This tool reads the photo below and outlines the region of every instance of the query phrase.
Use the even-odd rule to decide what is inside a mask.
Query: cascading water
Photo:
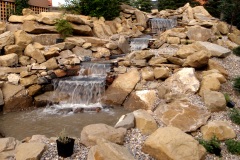
[[[101,97],[103,94],[105,90],[105,83],[108,71],[109,72],[110,72],[112,64],[108,63],[100,63],[84,62],[81,64],[81,68],[79,72],[79,76],[63,78],[54,80],[55,93],[59,94],[63,94],[68,95],[69,98],[60,102],[59,104],[55,104],[48,107],[46,107],[45,112],[51,113],[76,112],[80,112],[84,109],[85,110],[89,110],[98,108],[102,108],[102,106],[100,102]]]
[[[155,18],[151,18],[150,20],[149,18],[148,25],[150,29],[151,27],[151,32],[154,33],[159,33],[159,32],[167,30],[175,27],[176,25],[177,27],[177,20],[175,19],[171,19]]]
[[[145,37],[133,38],[131,40],[130,45],[131,51],[141,50],[147,48],[148,48],[149,40],[153,37],[149,36],[143,36]]]

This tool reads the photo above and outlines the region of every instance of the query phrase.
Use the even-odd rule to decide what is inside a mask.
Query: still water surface
[[[130,111],[125,110],[121,107],[117,107],[113,109],[104,109],[98,113],[94,111],[95,112],[90,112],[78,113],[67,115],[53,115],[43,112],[43,109],[39,109],[31,111],[17,112],[4,114],[0,114],[0,131],[4,133],[6,137],[14,137],[19,140],[21,140],[27,137],[38,134],[46,135],[48,138],[52,137],[56,137],[61,130],[65,128],[66,132],[73,137],[80,137],[80,134],[83,127],[90,124],[100,123],[104,123],[109,125],[114,126],[120,117],[124,114],[128,113]]]

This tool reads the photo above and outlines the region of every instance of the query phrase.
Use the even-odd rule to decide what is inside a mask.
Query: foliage
[[[120,4],[122,3],[130,5],[131,1],[132,0],[118,0]]]
[[[240,28],[240,11],[239,13],[240,7],[240,1],[238,0],[220,0],[219,10],[220,10],[223,16],[223,20],[231,24],[232,25],[230,26],[235,25],[239,28]],[[231,27],[230,30],[231,32]]]
[[[229,141],[228,139],[225,143],[227,147],[227,149],[230,153],[235,154],[236,154],[240,155],[240,141],[236,141],[231,139]]]
[[[137,1],[132,1],[131,5],[136,8],[137,8],[142,11],[149,12],[151,12],[152,7],[152,3],[151,0],[135,0]]]
[[[73,29],[71,25],[67,20],[63,19],[56,19],[56,23],[55,26],[57,31],[61,36],[64,40],[67,36],[68,36],[72,35],[73,31]]]
[[[15,9],[15,13],[14,14],[18,15],[22,15],[22,11],[24,8],[28,8],[29,6],[28,1],[30,0],[15,0],[15,4],[16,8]]]
[[[59,141],[65,144],[69,142],[70,141],[69,137],[68,137],[66,132],[64,128],[59,134],[58,137],[58,141]]]
[[[238,56],[240,56],[240,46],[237,47],[233,49],[233,53]]]
[[[214,17],[220,18],[218,17],[220,17],[220,12],[222,11],[220,11],[218,6],[220,5],[220,0],[208,0],[204,6],[205,9]]]
[[[240,92],[240,76],[236,78],[235,78],[233,83],[233,87],[236,91]]]
[[[176,9],[182,7],[187,3],[191,3],[189,4],[193,7],[199,5],[199,2],[197,2],[194,0],[158,0],[158,8],[159,10],[170,9]]]
[[[234,108],[229,111],[229,116],[232,122],[234,122],[236,124],[240,125],[240,109]]]
[[[221,153],[220,142],[216,136],[213,136],[210,141],[206,141],[202,139],[200,139],[198,140],[200,144],[204,146],[204,147],[207,151],[208,152],[212,154],[214,154],[218,156],[221,156]]]
[[[224,95],[226,102],[230,102],[231,100],[231,99],[229,95],[230,94],[224,93]]]
[[[75,14],[81,14],[81,9],[80,0],[65,0],[65,4],[60,7],[62,10],[66,10],[68,12]]]

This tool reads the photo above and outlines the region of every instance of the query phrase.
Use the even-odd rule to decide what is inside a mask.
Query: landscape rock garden
[[[79,137],[75,137],[74,155],[65,159],[110,160],[129,160],[134,159],[143,160],[166,159],[183,160],[218,159],[217,155],[209,153],[200,142],[199,138],[209,142],[214,137],[220,141],[222,159],[239,159],[239,155],[234,155],[228,151],[225,142],[229,139],[240,140],[240,127],[231,121],[228,113],[231,109],[226,106],[225,93],[235,102],[235,108],[239,108],[240,102],[239,94],[232,87],[234,78],[240,77],[240,58],[233,54],[232,50],[240,45],[240,31],[234,27],[232,32],[228,32],[230,25],[211,16],[202,6],[192,7],[188,4],[176,10],[152,10],[152,13],[146,13],[126,5],[121,5],[121,16],[111,21],[106,21],[103,17],[99,18],[80,15],[64,14],[57,12],[43,12],[37,15],[29,9],[23,9],[23,16],[13,15],[9,17],[9,23],[0,22],[0,47],[1,51],[0,62],[0,103],[4,113],[44,107],[49,103],[57,103],[67,96],[58,97],[53,100],[49,98],[54,93],[51,81],[56,78],[60,78],[77,75],[83,61],[87,59],[94,61],[106,61],[114,64],[114,68],[108,77],[115,79],[107,82],[107,88],[101,100],[103,106],[123,107],[129,110],[128,114],[122,116],[115,127],[104,124],[94,124],[84,127],[82,131],[79,130]],[[7,136],[0,139],[0,159],[14,159],[18,160],[35,159],[58,159],[56,147],[56,137],[47,137],[43,135],[34,135],[23,140],[19,140]],[[54,25],[57,18],[63,18],[70,22],[73,28],[73,36],[67,37],[64,42],[55,44],[55,40],[59,37]],[[151,18],[177,19],[177,26],[153,35],[148,23]],[[131,39],[151,34],[153,42],[147,47],[141,50],[130,50]]]

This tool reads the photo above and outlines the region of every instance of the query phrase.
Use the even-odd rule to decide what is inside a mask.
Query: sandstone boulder
[[[78,25],[71,23],[71,24],[73,28],[73,33],[79,35],[88,36],[92,36],[93,34],[91,27],[90,27],[87,25]]]
[[[136,128],[138,128],[143,134],[148,135],[152,134],[155,130],[157,130],[158,127],[156,122],[154,118],[145,110],[141,109],[137,110],[133,112],[135,118]]]
[[[239,45],[240,45],[240,35],[234,34],[235,33],[230,33],[229,35],[228,33],[228,38],[233,42]]]
[[[142,27],[146,28],[147,26],[146,21],[147,23],[147,19],[143,12],[136,10],[135,9],[134,14],[135,14],[138,25],[142,26]]]
[[[31,44],[27,45],[27,46],[24,51],[24,54],[28,56],[33,58],[34,59],[39,63],[42,63],[46,61],[45,57],[44,56],[40,50],[35,48],[32,44]]]
[[[78,24],[85,24],[84,20],[82,19],[80,15],[68,14],[66,14],[65,17],[66,20],[73,23]]]
[[[216,61],[212,59],[209,59],[208,63],[208,67],[210,70],[215,69],[217,70],[226,77],[228,77],[228,71],[220,64]]]
[[[217,28],[220,33],[224,35],[227,35],[229,33],[229,29],[227,23],[223,22],[219,22],[217,25]]]
[[[56,60],[54,57],[50,59],[40,65],[40,66],[44,66],[45,67],[49,70],[53,70],[58,68],[58,65]]]
[[[33,85],[28,88],[28,92],[29,96],[33,96],[38,93],[39,93],[42,87],[40,86],[42,85],[35,84]]]
[[[106,104],[113,105],[121,105],[126,98],[133,89],[140,79],[140,76],[138,71],[136,70],[138,69],[133,69],[127,73],[119,75],[109,87],[106,91],[102,99],[102,102]]]
[[[211,38],[212,34],[211,30],[209,29],[204,28],[199,26],[192,26],[194,27],[189,27],[187,32],[187,36],[190,40],[201,41],[207,41]]]
[[[214,112],[216,112],[226,110],[226,101],[224,96],[221,92],[213,91],[205,91],[203,95],[204,102],[209,111]]]
[[[29,86],[37,83],[37,77],[38,79],[37,75],[33,75],[23,78],[20,79],[20,84],[26,87],[28,87]]]
[[[170,72],[169,68],[163,67],[155,67],[154,70],[153,69],[155,79],[165,79],[169,77],[170,73]]]
[[[91,148],[88,154],[88,156],[87,160],[122,160],[134,160],[134,157],[129,153],[128,149],[123,146],[118,145],[110,142],[103,139],[97,141],[97,145],[92,147]]]
[[[8,20],[9,22],[14,23],[23,23],[24,16],[12,15],[11,15]]]
[[[6,137],[8,138],[0,138],[0,153],[4,151],[14,150],[16,146],[17,142],[16,142],[15,138],[11,137]]]
[[[24,89],[23,86],[19,85],[15,85],[7,83],[4,83],[2,88],[3,96],[4,94],[4,99],[5,101],[9,99],[15,95],[19,92]]]
[[[178,128],[185,132],[189,132],[194,131],[200,127],[201,126],[205,124],[210,116],[210,114],[207,110],[191,104],[189,102],[179,101],[175,101],[168,104],[162,105],[160,104],[156,110],[155,113],[161,120],[164,123],[168,126],[173,126]]]
[[[40,159],[42,155],[46,148],[46,145],[43,143],[24,143],[20,144],[17,148],[16,159],[18,160],[35,159]]]
[[[0,56],[0,66],[6,67],[10,67],[18,64],[18,55],[15,53],[11,53],[11,54]]]
[[[145,67],[141,69],[141,70],[142,79],[149,81],[155,80],[154,79],[154,75],[153,68],[149,67]]]
[[[163,127],[165,128],[160,128],[148,137],[144,143],[142,150],[143,152],[148,154],[152,156],[158,160],[164,159],[181,160],[179,159],[190,160],[199,160],[203,159],[206,153],[206,151],[203,146],[200,145],[197,140],[196,140],[191,136],[183,132],[179,129],[174,127]]]
[[[135,110],[139,109],[152,110],[157,99],[157,96],[156,91],[152,90],[142,90],[138,91],[132,92],[128,98],[124,103],[124,108],[128,109],[129,110]]]
[[[5,54],[15,53],[19,55],[21,55],[23,51],[22,52],[22,48],[17,45],[8,45],[4,47]]]
[[[44,25],[37,23],[39,22],[33,21],[24,21],[23,26],[23,30],[28,33],[36,34],[47,33],[57,33],[56,28],[55,30],[55,26]]]
[[[0,105],[3,105],[4,103],[4,99],[2,90],[0,88]]]
[[[110,56],[110,50],[106,48],[102,47],[98,47],[97,50],[97,51],[94,55],[95,58],[99,58],[108,57]]]
[[[186,60],[183,65],[184,67],[188,66],[196,68],[200,68],[206,66],[208,64],[208,60],[210,59],[211,54],[208,52],[203,50],[201,51],[196,52],[193,54],[188,56]]]
[[[81,47],[86,41],[80,37],[67,37],[65,40],[65,42],[69,42],[75,44],[77,46]]]
[[[24,8],[22,11],[23,16],[31,15],[35,15],[35,12],[29,8]]]
[[[52,25],[56,23],[56,19],[61,19],[62,13],[58,12],[40,12],[39,17],[38,15],[37,21],[40,22],[50,25]]]
[[[150,62],[148,62],[150,66],[160,66],[162,65],[160,64],[167,63],[167,58],[162,57],[158,56],[160,57],[153,57],[148,61]]]
[[[221,86],[221,84],[219,80],[218,81],[218,77],[213,76],[209,75],[211,76],[207,76],[203,77],[202,81],[201,82],[201,86],[199,91],[199,95],[202,96],[203,96],[205,91],[219,91]]]
[[[97,140],[101,139],[102,138],[114,143],[121,144],[123,144],[125,133],[126,135],[126,129],[122,128],[120,128],[116,129],[112,127],[105,124],[90,124],[92,125],[85,126],[81,132],[81,143],[87,146],[93,146],[97,144]]]
[[[8,31],[7,32],[3,32],[5,33],[0,34],[0,49],[1,49],[5,46],[14,44],[14,34],[12,32]]]
[[[206,125],[201,127],[201,131],[203,135],[203,139],[208,140],[209,140],[215,136],[220,140],[222,140],[231,139],[236,137],[236,134],[232,126],[228,122],[224,121],[211,121]]]
[[[15,39],[15,44],[19,46],[23,49],[29,44],[33,41],[32,37],[26,33],[26,32],[22,30],[19,30],[14,33]]]
[[[177,52],[176,53],[177,56],[181,58],[186,58],[196,52],[199,51],[198,47],[197,46],[193,44],[188,44],[190,45],[185,45],[181,46]]]
[[[114,127],[117,128],[123,128],[130,129],[134,127],[135,127],[135,118],[133,114],[134,113],[129,113],[125,115],[122,115]]]

